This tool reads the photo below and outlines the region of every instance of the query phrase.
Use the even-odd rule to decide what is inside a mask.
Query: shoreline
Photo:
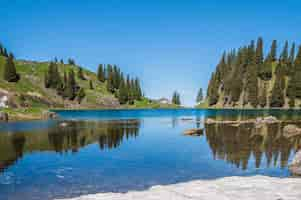
[[[143,191],[130,191],[126,193],[101,193],[86,195],[68,199],[56,199],[59,200],[142,200],[140,199],[149,200],[158,200],[162,199],[167,200],[189,200],[203,199],[214,200],[212,199],[221,200],[259,200],[257,199],[266,200],[275,200],[282,199],[297,200],[301,199],[301,178],[284,178],[255,175],[257,176],[245,177],[235,176],[231,177],[227,177],[211,180],[199,180],[169,185],[160,185],[154,186]]]

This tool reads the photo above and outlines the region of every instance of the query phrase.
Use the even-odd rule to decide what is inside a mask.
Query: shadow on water
[[[290,176],[287,167],[294,154],[301,146],[301,137],[286,138],[283,134],[283,128],[287,123],[267,124],[259,128],[252,124],[233,125],[225,124],[204,124],[205,118],[241,120],[261,116],[273,115],[281,119],[299,119],[299,112],[289,112],[285,114],[278,111],[235,111],[227,110],[223,111],[209,110],[171,110],[163,111],[159,110],[139,111],[84,111],[58,112],[63,117],[63,121],[15,123],[0,126],[0,198],[19,199],[25,197],[29,199],[47,199],[71,197],[100,192],[126,192],[130,190],[143,190],[155,185],[163,185],[200,179],[211,179],[229,176],[247,176],[259,174],[271,176],[284,177]],[[182,136],[183,131],[191,128],[204,128],[204,135],[197,137]]]

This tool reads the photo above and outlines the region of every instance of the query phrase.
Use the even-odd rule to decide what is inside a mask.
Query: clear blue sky
[[[183,102],[187,105],[192,105],[199,87],[206,89],[211,73],[214,69],[223,51],[240,46],[259,36],[263,37],[266,44],[270,45],[271,40],[275,38],[283,45],[285,40],[301,42],[301,2],[297,0],[255,0],[249,1],[217,0],[64,0],[1,0],[0,15],[0,41],[13,51],[17,58],[36,60],[49,60],[55,57],[67,59],[69,57],[74,57],[77,63],[95,71],[99,63],[114,63],[118,65],[127,73],[139,76],[142,80],[142,85],[147,97],[170,97],[174,90],[178,90],[182,96]]]

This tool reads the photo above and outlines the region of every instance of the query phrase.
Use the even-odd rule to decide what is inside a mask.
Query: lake
[[[295,138],[287,139],[282,136],[282,129],[285,124],[271,124],[264,128],[260,134],[256,134],[254,127],[250,124],[235,126],[216,124],[204,125],[204,121],[207,117],[221,119],[244,119],[272,115],[282,119],[300,119],[301,111],[265,110],[209,110],[179,109],[175,110],[148,110],[56,111],[61,118],[56,120],[0,123],[0,199],[24,199],[28,200],[62,198],[101,192],[126,192],[130,190],[143,190],[151,186],[177,183],[200,179],[212,179],[229,176],[249,176],[258,174],[279,177],[285,177],[290,176],[288,165],[295,153],[301,146],[301,138]],[[191,128],[205,128],[202,136],[184,136],[182,132]],[[66,126],[61,125],[66,122]]]

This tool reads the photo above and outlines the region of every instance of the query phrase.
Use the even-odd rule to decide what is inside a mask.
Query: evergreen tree
[[[89,83],[90,90],[93,90],[94,88],[92,80],[90,80]]]
[[[71,58],[68,59],[68,64],[71,65],[76,65],[75,62],[75,60]]]
[[[200,88],[197,95],[196,102],[199,103],[203,101],[203,93],[202,88]]]
[[[294,63],[294,67],[295,71],[293,81],[294,79],[295,96],[297,98],[301,98],[301,46],[299,46],[299,49]]]
[[[52,88],[57,89],[61,84],[62,83],[60,75],[58,69],[57,64],[53,62],[50,62],[47,73],[45,75],[45,87],[48,88]]]
[[[263,63],[264,58],[263,49],[263,41],[261,37],[259,37],[257,41],[255,56],[256,56],[256,64],[257,66],[261,66]]]
[[[80,88],[77,95],[77,100],[79,104],[80,104],[85,97],[86,96],[84,88]]]
[[[264,85],[262,92],[259,97],[259,104],[263,109],[267,104],[267,85],[265,82]]]
[[[253,48],[251,44],[249,48],[247,69],[246,86],[246,90],[248,93],[248,97],[247,102],[250,102],[253,107],[256,107],[258,103],[258,86],[257,75],[256,58],[255,51],[254,53]]]
[[[80,66],[78,72],[78,78],[82,80],[86,80],[85,76],[84,75],[83,70]]]
[[[77,90],[77,86],[75,78],[74,71],[72,70],[70,70],[68,75],[68,79],[66,87],[66,97],[70,100],[74,100],[76,96]]]
[[[275,40],[273,40],[271,47],[271,48],[269,55],[269,59],[272,61],[270,62],[275,62],[277,59],[277,41]]]
[[[113,69],[111,65],[109,63],[107,66],[107,90],[112,93],[116,92],[115,91],[114,84],[114,78]]]
[[[285,71],[283,67],[280,62],[279,62],[276,69],[276,77],[270,100],[270,106],[273,107],[282,107],[284,104],[284,93],[285,81],[284,74],[285,76]]]
[[[6,62],[4,66],[4,80],[8,81],[9,82],[18,82],[19,78],[20,80],[20,76],[21,75],[17,74],[14,62],[13,57],[14,56],[10,55],[9,56],[6,60]]]
[[[102,64],[99,64],[97,73],[97,77],[99,81],[104,82],[105,80],[105,73],[104,68]]]
[[[126,83],[123,76],[121,76],[120,84],[119,89],[118,95],[118,99],[121,105],[122,104],[126,104],[128,100],[128,94],[127,90]]]
[[[64,64],[64,60],[62,59],[61,58],[60,62],[63,66]]]
[[[181,105],[180,96],[180,95],[176,90],[173,94],[172,99],[172,103],[176,105]]]

